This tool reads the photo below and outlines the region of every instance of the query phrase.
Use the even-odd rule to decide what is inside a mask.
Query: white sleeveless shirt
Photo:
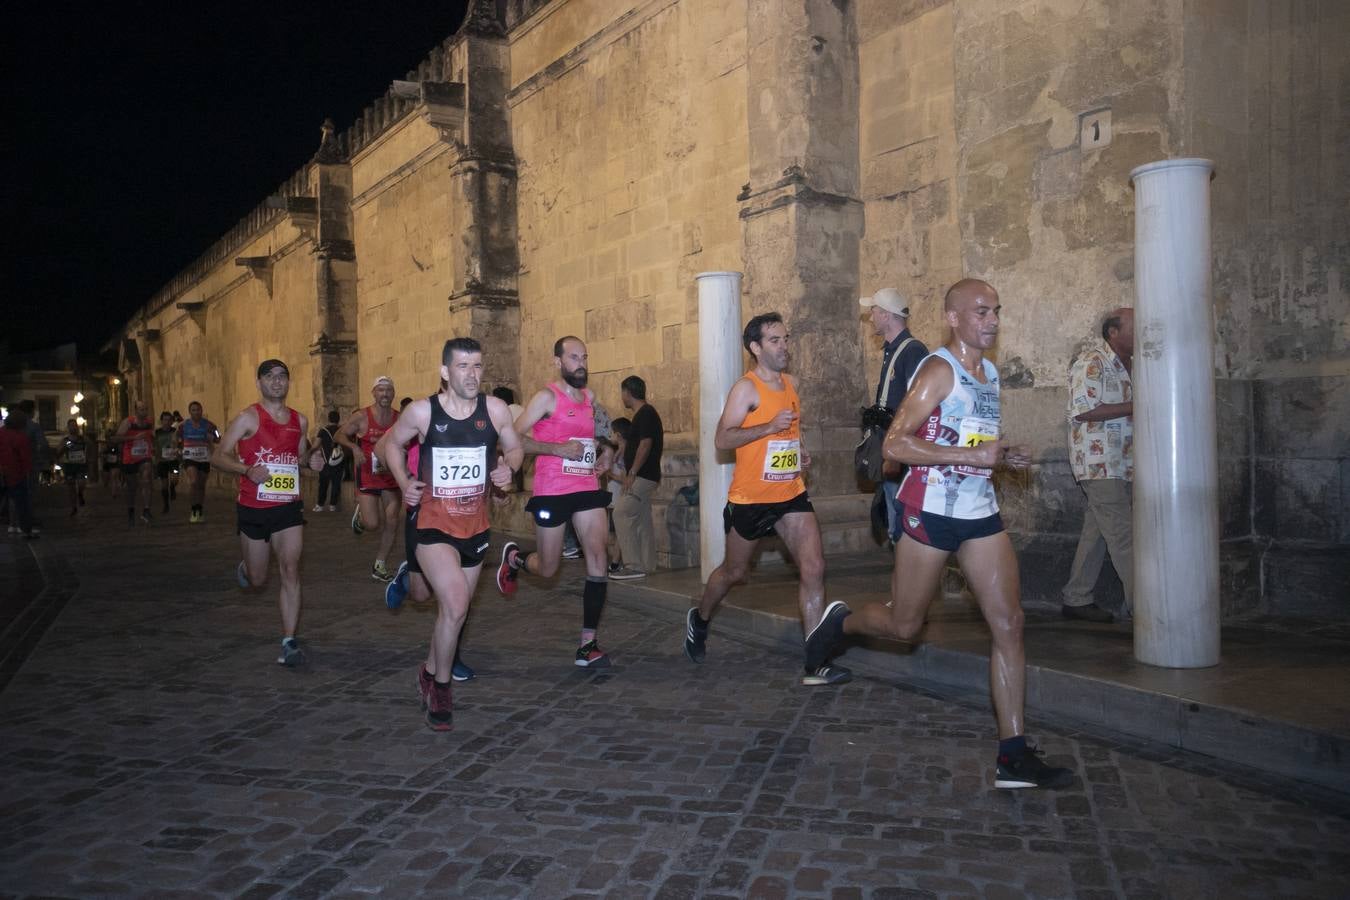
[[[939,446],[971,447],[1000,437],[1000,392],[997,368],[987,359],[982,360],[984,383],[968,372],[946,348],[942,347],[928,356],[916,371],[933,358],[941,359],[952,368],[955,380],[952,391],[932,412],[915,435]],[[953,518],[971,520],[993,516],[998,510],[991,469],[968,466],[941,465],[937,466],[914,466],[909,469],[898,491],[899,500],[906,508]]]

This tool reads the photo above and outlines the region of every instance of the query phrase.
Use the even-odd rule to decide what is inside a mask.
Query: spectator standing
[[[655,569],[656,550],[652,519],[651,499],[660,482],[664,431],[659,414],[646,400],[646,385],[642,378],[633,374],[621,382],[621,399],[625,408],[632,413],[629,438],[625,443],[623,491],[614,508],[615,531],[619,543],[623,565],[619,570],[610,573],[610,579],[629,580],[644,577]]]

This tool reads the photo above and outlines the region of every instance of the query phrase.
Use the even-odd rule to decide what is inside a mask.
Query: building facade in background
[[[550,377],[553,339],[570,332],[586,340],[598,398],[617,410],[621,379],[640,374],[667,424],[667,475],[655,505],[663,565],[696,563],[696,511],[675,494],[696,475],[698,330],[695,273],[714,269],[746,272],[743,318],[775,308],[794,334],[805,440],[814,457],[811,488],[830,550],[863,546],[869,496],[855,485],[850,457],[878,362],[856,298],[889,284],[910,297],[912,331],[931,346],[942,343],[941,292],[960,276],[984,277],[999,289],[1005,308],[998,353],[1010,439],[1033,445],[1041,462],[1031,479],[1001,484],[1005,518],[1020,540],[1026,597],[1054,597],[1072,556],[1082,511],[1062,440],[1068,364],[1107,309],[1133,304],[1133,166],[1173,156],[1213,158],[1213,257],[1226,611],[1349,615],[1350,577],[1350,331],[1346,281],[1350,234],[1349,6],[1337,3],[1167,0],[478,0],[459,29],[340,133],[326,127],[317,153],[287,183],[145,304],[117,339],[123,378],[153,409],[182,408],[194,398],[223,420],[252,399],[256,361],[279,356],[292,367],[292,401],[315,421],[365,402],[361,385],[388,373],[403,394],[420,395],[445,337],[467,334],[486,343],[487,383],[530,392]]]

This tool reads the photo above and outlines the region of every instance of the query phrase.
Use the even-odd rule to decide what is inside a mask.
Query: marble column
[[[1138,661],[1162,667],[1193,668],[1217,665],[1220,658],[1219,529],[1211,267],[1209,186],[1214,166],[1208,159],[1171,159],[1140,166],[1131,172],[1136,198],[1134,401],[1134,651]]]
[[[725,558],[725,534],[722,527],[722,515],[734,468],[734,452],[718,452],[714,444],[716,428],[727,396],[742,372],[740,336],[742,331],[741,312],[741,272],[705,272],[696,276],[699,300],[699,507],[701,576],[704,583]]]

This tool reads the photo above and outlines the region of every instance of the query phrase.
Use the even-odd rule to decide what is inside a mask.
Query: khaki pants
[[[1124,591],[1126,610],[1133,614],[1133,581],[1132,484],[1122,479],[1094,479],[1078,482],[1088,501],[1082,530],[1068,581],[1062,592],[1064,605],[1085,606],[1093,602],[1092,593],[1107,552],[1121,580]]]
[[[655,544],[652,520],[651,497],[658,486],[657,482],[634,476],[631,488],[626,489],[616,501],[613,511],[614,526],[624,565],[649,573],[655,571]]]

